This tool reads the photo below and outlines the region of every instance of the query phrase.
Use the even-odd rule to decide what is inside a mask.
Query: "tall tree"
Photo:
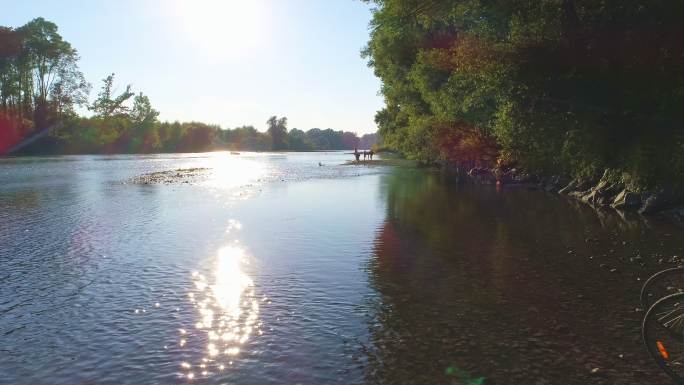
[[[287,118],[285,117],[278,119],[277,116],[273,116],[268,119],[267,124],[268,126],[267,131],[270,136],[272,140],[272,145],[274,150],[282,150],[287,149],[288,145],[287,140]]]
[[[127,84],[125,91],[117,96],[114,96],[113,84],[115,75],[113,73],[104,79],[103,80],[103,84],[97,98],[89,108],[98,116],[105,119],[115,115],[123,115],[128,113],[129,109],[124,103],[135,95],[131,90],[131,86]]]
[[[143,152],[150,152],[158,150],[161,146],[160,137],[157,128],[157,118],[159,114],[152,106],[148,97],[141,92],[133,98],[133,106],[130,112],[130,117],[133,123],[134,137],[134,142],[132,147]]]
[[[8,114],[17,115],[19,119],[33,119],[37,127],[44,127],[57,115],[73,112],[73,106],[85,103],[90,87],[78,68],[79,57],[76,50],[59,35],[57,25],[42,18],[37,18],[16,29],[0,26],[0,94],[1,106]]]
[[[133,106],[130,114],[131,118],[136,126],[140,127],[140,129],[145,129],[151,127],[157,120],[159,112],[152,107],[149,98],[141,92],[134,97]]]

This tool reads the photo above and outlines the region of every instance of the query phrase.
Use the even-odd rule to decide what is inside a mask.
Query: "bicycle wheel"
[[[680,292],[684,292],[684,267],[680,267],[682,266],[663,270],[652,275],[644,284],[641,291],[640,298],[641,303],[644,310],[648,310],[656,301],[668,295]]]
[[[644,317],[642,328],[642,337],[649,353],[660,367],[672,378],[680,384],[684,384],[684,293],[677,293],[662,298],[653,304]]]

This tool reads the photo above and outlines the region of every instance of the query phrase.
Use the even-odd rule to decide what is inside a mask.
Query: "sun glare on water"
[[[188,293],[189,301],[199,313],[194,328],[179,329],[180,347],[185,346],[187,337],[193,336],[196,342],[204,342],[203,357],[192,362],[184,361],[180,363],[181,376],[192,380],[195,376],[193,369],[199,369],[199,374],[204,377],[221,372],[231,367],[239,358],[241,352],[248,346],[248,342],[253,335],[262,335],[261,324],[259,320],[260,301],[256,297],[254,283],[244,269],[248,259],[245,249],[233,244],[220,249],[217,254],[212,276],[207,276],[196,271],[191,274],[195,289]],[[228,229],[240,229],[239,222],[231,220]]]
[[[206,166],[210,169],[210,178],[207,182],[210,187],[220,189],[231,189],[248,186],[255,183],[266,176],[268,169],[263,162],[252,159],[245,158],[242,156],[230,155],[224,152],[214,153],[207,160]],[[236,192],[246,192],[241,190]]]
[[[259,48],[264,41],[268,26],[268,19],[269,9],[263,0],[240,1],[236,0],[175,0],[173,10],[174,18],[184,37],[197,47],[202,48],[205,52],[215,58],[232,58],[242,56],[249,51]]]

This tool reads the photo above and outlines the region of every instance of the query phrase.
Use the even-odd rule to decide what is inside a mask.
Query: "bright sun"
[[[185,38],[214,57],[221,58],[228,58],[239,57],[263,44],[268,26],[268,8],[263,0],[250,0],[246,1],[234,0],[175,0],[175,18]]]

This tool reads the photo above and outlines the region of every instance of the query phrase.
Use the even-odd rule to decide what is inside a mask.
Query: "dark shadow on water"
[[[673,255],[682,255],[683,239],[681,229],[659,221],[627,220],[615,214],[598,212],[560,197],[519,188],[498,190],[491,186],[456,185],[437,173],[400,169],[383,177],[382,191],[387,207],[386,220],[377,233],[371,261],[367,267],[371,284],[379,295],[368,302],[370,342],[366,372],[367,383],[388,383],[475,384],[483,378],[485,384],[595,384],[604,383],[637,384],[669,384],[668,380],[651,361],[640,341],[639,328],[643,313],[638,310],[638,292],[644,279],[667,264]]]

